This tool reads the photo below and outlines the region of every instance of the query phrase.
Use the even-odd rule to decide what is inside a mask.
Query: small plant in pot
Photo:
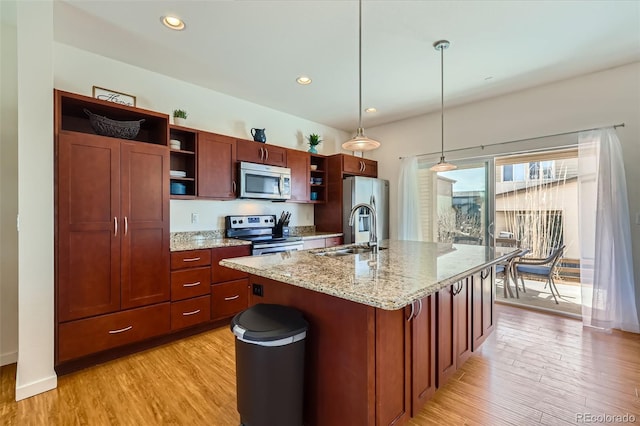
[[[174,124],[179,125],[184,125],[186,121],[187,115],[188,115],[186,111],[181,109],[177,109],[173,111],[174,123]]]
[[[314,133],[313,133],[306,137],[308,138],[307,139],[310,147],[311,148],[307,151],[314,154],[317,154],[316,146],[322,142],[319,135]]]

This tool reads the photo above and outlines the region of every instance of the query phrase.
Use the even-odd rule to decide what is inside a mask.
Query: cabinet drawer
[[[212,319],[220,319],[232,316],[248,307],[248,295],[249,279],[243,279],[220,284],[215,284],[211,286],[211,315]]]
[[[332,247],[343,244],[343,237],[333,237],[329,238],[326,238],[326,243],[325,245],[327,248]]]
[[[106,315],[59,324],[58,337],[59,341],[58,348],[58,362],[62,362],[123,345],[143,340],[152,337],[168,333],[170,329],[170,309],[169,302],[142,308],[134,309]]]
[[[189,268],[210,265],[211,261],[211,249],[204,249],[202,250],[196,250],[173,252],[171,254],[171,270],[186,268]]]
[[[210,267],[200,267],[181,270],[171,272],[171,300],[175,301],[209,294],[210,290]]]
[[[242,246],[215,248],[211,250],[212,257],[211,268],[211,283],[216,283],[225,282],[233,280],[237,280],[248,277],[248,273],[228,268],[218,265],[221,259],[249,256],[251,253],[251,245],[244,245]]]
[[[211,304],[209,295],[171,303],[171,331],[176,330],[209,321],[210,319],[210,308]]]

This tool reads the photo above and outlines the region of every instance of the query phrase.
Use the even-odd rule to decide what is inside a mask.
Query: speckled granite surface
[[[170,247],[170,251],[180,251],[200,249],[223,247],[245,245],[249,245],[252,243],[241,240],[224,238],[224,231],[217,230],[213,231],[181,232],[171,233]]]
[[[491,248],[481,246],[442,244],[420,242],[385,240],[380,245],[386,248],[377,254],[368,253],[339,256],[321,256],[314,253],[325,251],[335,251],[346,246],[297,252],[277,253],[270,255],[221,260],[221,265],[271,279],[387,310],[396,310],[408,305],[492,264],[510,257],[508,253],[495,254]]]
[[[249,245],[249,242],[233,239],[228,239],[224,237],[224,230],[212,230],[208,231],[176,232],[170,234],[170,251],[180,251],[207,248],[211,248],[242,245]],[[315,226],[302,226],[300,227],[292,227],[290,231],[292,236],[298,236],[305,240],[335,237],[343,236],[343,233],[315,232]]]

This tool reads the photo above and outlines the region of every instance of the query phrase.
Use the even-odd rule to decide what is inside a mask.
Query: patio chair
[[[559,292],[555,284],[553,277],[556,267],[564,252],[566,245],[554,249],[547,258],[528,258],[524,257],[514,262],[512,266],[515,280],[517,285],[518,277],[522,285],[523,289],[526,293],[524,278],[528,278],[538,280],[546,280],[545,289],[548,284],[556,304],[559,303],[556,296],[560,296]]]

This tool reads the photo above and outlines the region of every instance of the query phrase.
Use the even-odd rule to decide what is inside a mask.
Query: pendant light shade
[[[362,126],[362,50],[362,0],[360,0],[359,3],[359,126],[356,135],[351,139],[342,144],[342,149],[353,151],[365,151],[374,150],[380,147],[380,142],[369,138],[364,135],[364,129]]]
[[[444,80],[444,73],[443,62],[444,50],[448,48],[450,45],[449,41],[445,40],[441,40],[434,43],[434,48],[440,51],[441,55],[441,154],[440,161],[429,169],[432,171],[437,172],[448,171],[457,169],[456,165],[446,162],[444,154]]]

